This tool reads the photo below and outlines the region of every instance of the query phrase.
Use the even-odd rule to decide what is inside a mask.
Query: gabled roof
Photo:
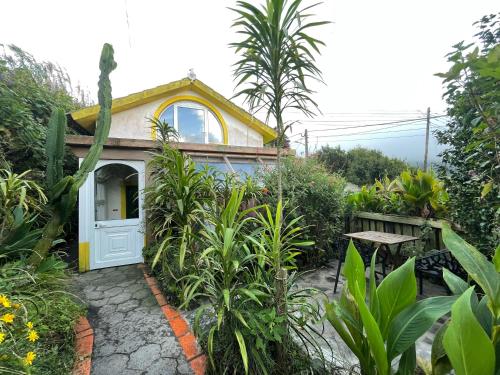
[[[118,113],[183,91],[191,90],[197,93],[259,133],[263,136],[264,143],[267,143],[275,139],[277,135],[276,131],[262,122],[240,107],[236,105],[209,87],[199,80],[191,80],[186,78],[116,99],[112,100],[112,113]],[[93,132],[99,109],[98,104],[90,107],[84,108],[71,113],[70,116],[74,121],[87,130]]]

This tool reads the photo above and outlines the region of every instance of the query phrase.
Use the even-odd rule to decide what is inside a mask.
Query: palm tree
[[[317,105],[311,97],[312,91],[306,84],[307,80],[322,81],[321,72],[317,66],[314,55],[324,43],[308,34],[311,29],[329,23],[324,21],[311,22],[310,18],[315,16],[309,12],[319,4],[301,7],[303,0],[266,0],[265,5],[258,7],[244,1],[237,1],[234,11],[239,15],[232,26],[243,36],[243,40],[229,44],[242,56],[235,64],[234,77],[240,90],[234,96],[245,95],[245,100],[254,112],[266,110],[266,122],[272,116],[276,122],[277,134],[278,201],[282,199],[281,154],[285,132],[292,125],[284,122],[283,115],[287,109],[295,109],[309,116],[313,115]]]

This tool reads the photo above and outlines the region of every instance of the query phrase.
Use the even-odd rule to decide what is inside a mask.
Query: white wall
[[[169,98],[168,96],[161,99],[118,113],[112,115],[112,122],[109,136],[117,138],[138,139],[151,139],[151,130],[149,121],[146,119],[153,117],[159,106]],[[242,146],[263,147],[263,136],[257,132],[229,114],[225,111],[214,105],[221,114],[225,121],[228,129],[228,145]],[[189,90],[176,93],[174,96],[183,95],[202,97],[201,95]]]

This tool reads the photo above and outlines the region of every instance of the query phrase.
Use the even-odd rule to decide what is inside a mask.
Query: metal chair
[[[345,260],[347,249],[349,244],[349,240],[345,238],[340,238],[336,241],[336,245],[338,253],[338,265],[335,278],[334,291],[334,295],[337,289],[342,264]],[[370,267],[372,257],[375,250],[373,246],[357,241],[353,241],[355,246],[362,258],[365,268]],[[375,276],[377,280],[380,275],[385,278],[386,274],[386,262],[387,257],[385,253],[377,253],[376,264],[381,264],[382,268],[382,272],[375,271]]]
[[[416,273],[419,280],[419,286],[420,294],[423,294],[423,281],[424,275],[432,277],[437,279],[441,282],[443,282],[443,268],[447,268],[451,272],[464,279],[467,279],[467,274],[460,264],[458,262],[452,255],[450,251],[445,249],[446,250],[432,250],[420,257],[416,259],[415,266]],[[444,284],[448,291],[449,290],[446,284]]]

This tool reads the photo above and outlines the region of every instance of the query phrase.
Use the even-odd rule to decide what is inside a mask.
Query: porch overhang
[[[172,147],[181,150],[181,152],[191,155],[210,156],[229,156],[235,158],[251,158],[276,159],[277,155],[277,149],[269,147],[256,147],[236,146],[213,144],[200,144],[194,143],[172,142]],[[108,138],[103,150],[102,159],[115,159],[146,160],[150,159],[150,151],[160,150],[160,143],[152,140],[147,140],[116,138]],[[88,151],[94,140],[94,136],[74,135],[68,135],[66,138],[66,143],[77,157],[84,157]],[[296,154],[293,149],[284,150],[284,154],[291,155]]]

